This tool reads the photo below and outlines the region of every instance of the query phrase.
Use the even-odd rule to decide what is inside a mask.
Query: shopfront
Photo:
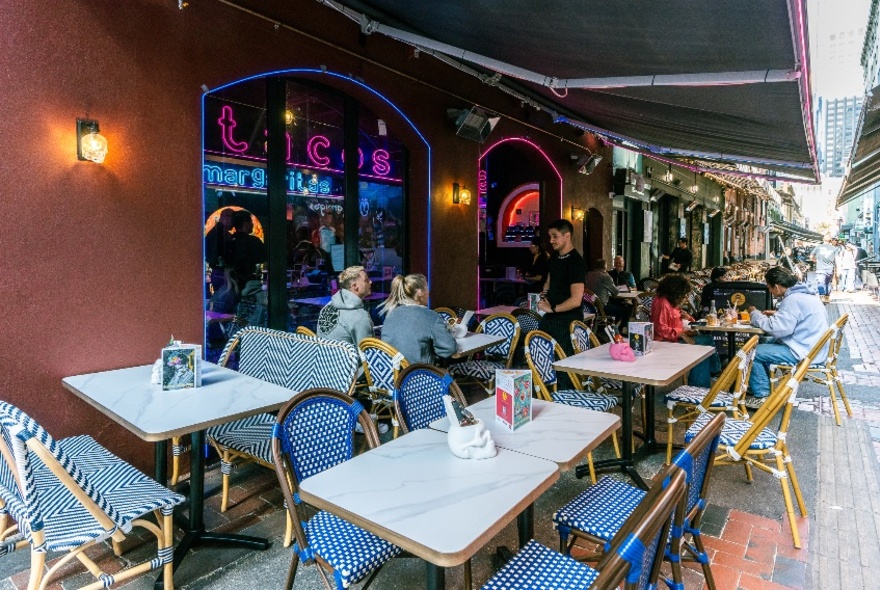
[[[318,313],[336,287],[336,275],[348,265],[364,265],[373,281],[373,302],[382,300],[393,276],[407,270],[406,149],[390,124],[344,93],[308,80],[287,77],[253,79],[206,95],[204,103],[204,153],[203,166],[206,295],[208,351],[217,351],[240,322],[294,331],[299,325],[315,330]],[[282,140],[270,146],[268,126],[273,121],[279,122]],[[245,230],[250,236],[235,235]]]

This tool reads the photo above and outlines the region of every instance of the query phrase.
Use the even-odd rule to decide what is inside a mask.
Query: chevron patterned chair
[[[829,390],[831,406],[838,426],[842,426],[835,389],[838,389],[846,411],[849,417],[853,416],[851,408],[843,386],[842,380],[837,370],[837,362],[843,340],[843,330],[848,321],[848,314],[843,314],[832,326],[832,335],[829,345],[828,355],[825,361],[811,365],[805,376],[807,380],[820,385],[825,385]],[[780,378],[777,373],[784,375],[791,373],[794,367],[785,365],[775,365],[772,372],[774,374],[773,383],[778,382]]]
[[[674,425],[679,422],[689,424],[702,415],[708,412],[732,412],[734,417],[740,418],[748,414],[743,404],[759,337],[753,335],[742,347],[724,369],[711,388],[687,385],[680,386],[665,395],[665,401],[668,409],[667,426],[667,449],[666,462],[670,462],[672,455]]]
[[[491,315],[480,322],[475,332],[504,337],[503,341],[487,349],[485,353],[488,358],[482,359],[474,359],[472,355],[465,361],[451,365],[448,370],[453,376],[476,382],[490,395],[494,394],[495,371],[501,369],[508,369],[512,366],[515,349],[520,336],[520,327],[515,317],[509,314],[502,313]]]
[[[292,588],[300,559],[307,565],[315,564],[325,587],[341,590],[368,577],[363,589],[369,585],[384,563],[401,552],[400,548],[326,511],[307,513],[299,497],[299,485],[302,480],[351,459],[354,451],[354,427],[359,423],[363,429],[368,446],[374,449],[379,443],[376,427],[360,403],[341,392],[321,388],[304,391],[294,397],[279,413],[273,430],[271,447],[275,470],[284,496],[295,539],[285,590]]]
[[[438,307],[433,310],[437,313],[442,317],[447,324],[451,321],[457,322],[459,319],[459,317],[455,310],[448,307]]]
[[[718,414],[686,448],[678,453],[668,470],[680,470],[685,473],[687,490],[676,513],[665,556],[671,563],[672,579],[667,581],[668,588],[683,588],[681,561],[697,562],[701,565],[706,583],[710,590],[715,590],[715,584],[701,536],[701,521],[704,513],[714,455],[717,449],[726,415]],[[637,487],[610,477],[603,477],[598,484],[592,485],[574,499],[554,513],[553,522],[560,535],[560,551],[568,555],[577,540],[582,539],[599,546],[598,552],[586,560],[600,559],[604,551],[604,547],[620,530],[623,523],[636,509],[648,493]],[[668,471],[656,479],[661,486],[669,475]]]
[[[16,523],[19,530],[6,539],[7,531],[0,530],[0,544],[6,551],[29,544],[31,548],[29,590],[44,589],[50,580],[73,559],[79,560],[97,580],[84,588],[105,588],[155,569],[164,569],[164,590],[173,589],[173,541],[172,518],[174,507],[184,502],[184,497],[169,490],[109,452],[89,436],[77,436],[55,441],[41,426],[19,409],[7,402],[0,402],[0,512],[2,525],[8,513]],[[156,536],[158,550],[148,562],[119,570],[103,571],[94,560],[100,553],[93,548],[110,538],[115,556],[121,556],[120,544],[135,525]],[[61,551],[68,554],[46,568],[47,554]]]
[[[225,348],[218,363],[222,367],[234,350],[239,350],[239,372],[291,389],[291,397],[303,390],[315,387],[325,387],[350,394],[353,390],[357,373],[361,363],[357,349],[348,343],[295,334],[259,327],[247,327],[238,332]],[[207,439],[218,451],[221,457],[222,485],[221,511],[225,512],[228,506],[229,479],[236,462],[255,462],[268,468],[273,468],[271,449],[271,434],[276,418],[270,414],[259,414],[247,418],[211,428],[207,431]],[[290,522],[284,546],[289,544]]]
[[[401,370],[406,368],[409,364],[402,354],[391,345],[375,338],[368,338],[362,339],[358,346],[363,363],[366,386],[365,393],[372,403],[371,416],[374,421],[381,417],[386,417],[391,420],[393,427],[393,436],[397,439],[399,428],[399,421],[395,412],[393,396],[396,380]]]
[[[536,589],[575,590],[591,589],[600,590],[622,587],[626,590],[648,590],[656,587],[664,554],[664,542],[669,534],[672,514],[686,493],[685,475],[680,468],[672,468],[662,485],[654,485],[608,544],[606,554],[595,568],[546,547],[532,539],[484,585],[482,590],[532,590]]]
[[[729,419],[725,422],[715,460],[715,465],[744,465],[748,481],[752,481],[752,466],[772,475],[779,480],[795,548],[801,548],[800,538],[791,495],[793,490],[801,516],[807,516],[807,509],[803,499],[787,442],[787,435],[798,388],[814,359],[816,352],[822,349],[831,338],[833,328],[829,328],[785,382],[772,389],[770,394],[755,413],[747,419]],[[711,421],[711,415],[703,414],[686,430],[685,441],[690,442]],[[778,426],[775,430],[769,425],[779,417]]]
[[[413,364],[402,371],[398,376],[394,393],[394,401],[397,414],[400,419],[400,425],[404,433],[428,427],[430,423],[446,415],[446,410],[442,399],[443,395],[449,395],[459,402],[463,407],[467,405],[461,390],[447,371],[428,364]]]
[[[525,354],[528,365],[532,372],[533,386],[537,397],[541,399],[596,411],[609,411],[618,405],[618,397],[609,394],[596,392],[585,389],[577,375],[568,374],[576,389],[557,390],[557,373],[552,363],[567,357],[560,345],[546,332],[535,330],[526,337]],[[588,464],[592,483],[596,481],[593,467],[592,452],[588,456]],[[615,431],[612,438],[616,456],[620,457],[619,447]]]

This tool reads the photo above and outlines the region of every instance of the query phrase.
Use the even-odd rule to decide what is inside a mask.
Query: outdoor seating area
[[[132,379],[150,367],[64,379],[66,387],[155,444],[158,481],[166,481],[166,444],[192,431],[192,448],[204,448],[204,430],[217,449],[219,461],[208,471],[201,453],[172,455],[187,494],[190,513],[185,535],[172,534],[171,513],[187,500],[126,466],[86,435],[56,441],[17,408],[4,405],[0,490],[7,564],[30,545],[33,563],[43,563],[57,551],[70,549],[103,584],[122,582],[159,567],[166,590],[173,588],[172,571],[206,551],[231,551],[222,545],[240,546],[236,568],[275,552],[271,538],[205,531],[210,504],[219,516],[250,503],[249,480],[273,487],[261,465],[275,470],[277,491],[262,518],[287,524],[273,530],[279,546],[291,548],[286,588],[313,588],[310,578],[339,589],[360,581],[387,588],[384,571],[404,569],[412,579],[414,562],[424,562],[419,587],[531,588],[538,581],[579,589],[582,583],[615,584],[624,578],[689,587],[701,579],[711,588],[727,588],[713,560],[720,546],[702,531],[723,488],[738,480],[752,481],[753,468],[775,476],[782,490],[781,503],[767,496],[792,550],[808,549],[808,500],[795,473],[808,458],[797,447],[796,408],[808,385],[830,399],[829,412],[841,424],[835,399],[842,380],[836,366],[850,314],[843,313],[797,367],[777,366],[773,395],[752,415],[741,403],[758,337],[750,338],[707,391],[675,383],[704,354],[698,346],[655,343],[656,350],[633,365],[613,362],[586,323],[571,324],[576,356],[566,357],[557,343],[538,329],[526,334],[525,355],[536,386],[531,423],[513,433],[495,421],[495,400],[480,383],[466,379],[459,387],[451,369],[411,364],[381,342],[363,341],[360,352],[343,343],[259,328],[238,331],[216,368],[207,367],[203,383],[173,415],[155,403],[163,393]],[[96,520],[97,532],[76,538],[123,557],[132,547],[124,538],[133,523],[154,532],[159,542],[158,556],[121,574],[101,574],[92,548],[88,556],[53,530],[73,524],[50,504],[32,504],[64,493],[91,499],[82,509]],[[493,459],[468,461],[453,457],[446,445],[450,426],[441,396],[450,395],[487,426],[499,454]],[[215,402],[207,413],[201,398],[217,401],[244,387],[258,395],[233,406]],[[653,413],[668,406],[665,445],[655,440]],[[368,411],[354,397],[361,365],[365,367],[364,397],[374,406]],[[616,549],[643,533],[643,555]],[[375,427],[383,411],[396,430],[380,436]],[[60,560],[42,578],[68,574],[67,560]],[[575,389],[557,389],[558,371],[568,372]],[[723,476],[713,466],[745,466],[743,474]],[[828,359],[819,365],[812,358],[830,344]],[[124,399],[114,395],[112,386],[127,382]],[[507,359],[516,340],[507,330]],[[29,586],[36,588],[42,577],[31,575]],[[182,409],[200,407],[200,418]],[[192,554],[198,542],[212,545]],[[614,469],[597,480],[596,470]],[[667,547],[651,545],[668,536]]]

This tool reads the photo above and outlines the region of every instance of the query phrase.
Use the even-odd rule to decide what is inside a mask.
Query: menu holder
[[[496,370],[495,376],[496,400],[496,423],[501,424],[510,431],[514,431],[532,420],[532,373],[528,370]]]
[[[184,344],[176,341],[161,350],[161,384],[163,390],[174,390],[201,387],[201,346],[196,344]]]

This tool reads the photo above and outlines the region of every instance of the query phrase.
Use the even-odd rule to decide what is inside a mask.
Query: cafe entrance
[[[404,273],[408,266],[407,186],[405,181],[408,153],[395,128],[399,120],[384,120],[345,92],[310,80],[284,76],[251,79],[210,92],[204,96],[203,124],[204,128],[203,180],[205,253],[206,347],[210,361],[235,331],[246,324],[292,331],[301,325],[315,331],[318,313],[338,287],[335,276],[348,265],[363,265],[372,279],[373,296],[366,302],[372,307],[383,299],[394,275]]]
[[[480,155],[478,172],[479,226],[479,307],[516,304],[527,292],[540,290],[540,285],[532,283],[521,277],[532,258],[529,248],[534,238],[540,240],[546,252],[549,247],[542,224],[546,211],[556,216],[561,209],[562,177],[549,157],[535,144],[524,138],[506,138],[491,145]]]

